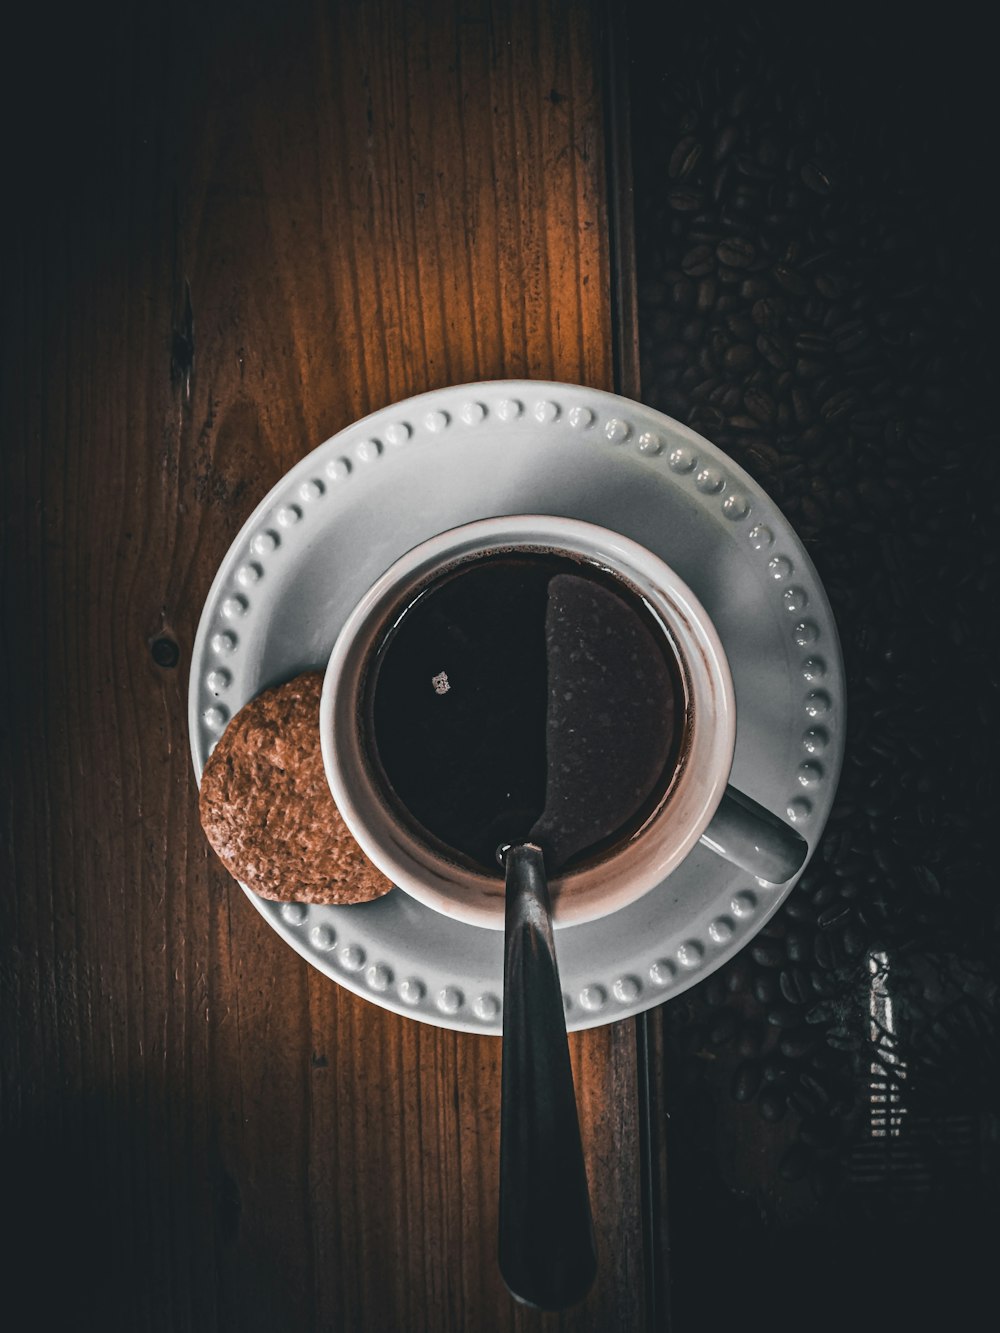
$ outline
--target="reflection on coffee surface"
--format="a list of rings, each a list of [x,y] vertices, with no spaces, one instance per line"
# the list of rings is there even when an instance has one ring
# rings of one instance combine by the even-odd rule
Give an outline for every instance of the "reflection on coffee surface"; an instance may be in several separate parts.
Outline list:
[[[639,595],[615,575],[588,562],[548,552],[519,552],[479,556],[440,576],[417,593],[376,647],[365,685],[364,717],[368,760],[398,815],[460,859],[499,876],[495,855],[499,844],[526,839],[546,805],[547,721],[558,720],[560,705],[572,712],[565,662],[587,651],[587,635],[612,633],[611,625],[561,626],[558,644],[545,632],[551,582],[565,573],[599,583],[616,600],[617,668],[593,714],[595,725],[627,726],[643,712],[627,706],[636,689],[650,690],[649,681],[637,677],[635,646],[638,636],[648,636],[663,667],[655,675],[655,711],[662,720],[662,765],[650,788],[610,837],[584,851],[579,861],[613,849],[635,833],[661,800],[673,777],[684,737],[685,693],[680,667],[665,629]],[[549,663],[560,653],[560,689],[568,704],[551,696]]]

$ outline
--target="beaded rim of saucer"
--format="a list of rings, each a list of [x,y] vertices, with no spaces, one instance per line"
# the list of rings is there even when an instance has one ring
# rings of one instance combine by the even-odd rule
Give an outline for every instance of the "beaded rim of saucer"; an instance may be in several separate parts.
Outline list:
[[[674,519],[766,591],[782,642],[767,642],[797,715],[788,719],[780,774],[770,774],[770,804],[801,830],[812,854],[830,811],[843,758],[845,706],[842,658],[832,611],[810,558],[772,500],[740,467],[695,432],[653,409],[609,393],[567,384],[522,380],[481,382],[433,391],[381,409],[330,438],[292,467],[255,509],[230,547],[208,594],[195,641],[189,685],[189,732],[196,777],[232,714],[260,690],[303,669],[324,669],[335,636],[355,599],[404,551],[442,526],[431,507],[456,505],[452,526],[496,513],[544,512],[534,495],[547,488],[562,501],[568,464],[583,480],[576,501],[597,506],[589,512],[557,511],[615,528],[599,511],[612,502],[603,469],[616,466],[630,502],[623,515],[672,503]],[[680,993],[708,975],[746,944],[776,911],[799,877],[776,889],[742,875],[699,848],[644,901],[645,906],[556,932],[569,1029],[583,1029],[631,1016]],[[341,908],[265,901],[242,885],[253,905],[293,948],[339,984],[388,1009],[440,1026],[495,1035],[502,1029],[502,934],[452,922],[397,890],[375,903]],[[290,584],[312,577],[341,530],[356,577],[322,606],[289,600]],[[420,484],[426,488],[427,530],[418,527]],[[292,607],[292,630],[281,636],[274,626]],[[715,618],[716,610],[689,574],[679,569]],[[671,887],[687,886],[684,912]],[[390,498],[399,508],[398,523],[387,521]]]

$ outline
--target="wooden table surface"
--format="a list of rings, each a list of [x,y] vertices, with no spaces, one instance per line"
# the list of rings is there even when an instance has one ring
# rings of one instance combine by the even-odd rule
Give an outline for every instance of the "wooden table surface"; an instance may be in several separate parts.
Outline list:
[[[612,194],[623,164],[609,158],[608,19],[597,3],[465,0],[175,5],[158,2],[43,14],[10,48],[13,139],[7,173],[18,202],[4,222],[2,690],[5,705],[2,840],[2,1110],[8,1281],[33,1292],[39,1326],[139,1330],[613,1330],[645,1327],[636,1026],[622,1022],[571,1039],[598,1236],[601,1279],[586,1303],[564,1316],[540,1316],[511,1302],[495,1268],[500,1043],[405,1021],[336,987],[270,931],[209,851],[199,828],[185,717],[188,668],[197,620],[217,564],[258,500],[298,458],[361,415],[410,394],[464,380],[527,375],[613,388],[616,342],[628,360],[631,332],[613,317]]]

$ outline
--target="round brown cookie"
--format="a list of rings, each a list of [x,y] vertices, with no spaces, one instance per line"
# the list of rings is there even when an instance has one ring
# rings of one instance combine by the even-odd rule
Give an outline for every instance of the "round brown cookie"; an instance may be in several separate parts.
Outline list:
[[[393,886],[368,860],[347,828],[333,800],[324,772],[319,733],[319,707],[323,676],[312,671],[257,696],[232,719],[205,766],[199,796],[200,819],[209,841],[229,872],[261,896],[272,900],[341,905],[372,900],[388,892]]]

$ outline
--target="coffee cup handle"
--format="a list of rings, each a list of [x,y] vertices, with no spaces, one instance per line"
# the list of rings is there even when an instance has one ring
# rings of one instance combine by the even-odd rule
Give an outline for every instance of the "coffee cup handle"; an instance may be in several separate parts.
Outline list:
[[[809,847],[799,833],[766,809],[732,787],[727,787],[720,804],[700,840],[702,844],[735,865],[759,879],[774,885],[784,884],[801,869]]]

